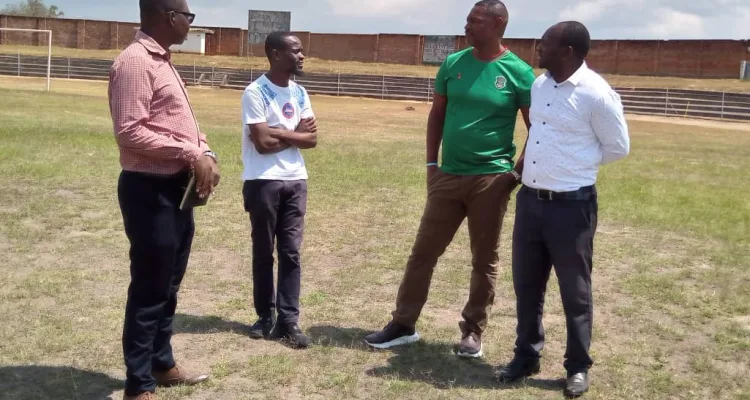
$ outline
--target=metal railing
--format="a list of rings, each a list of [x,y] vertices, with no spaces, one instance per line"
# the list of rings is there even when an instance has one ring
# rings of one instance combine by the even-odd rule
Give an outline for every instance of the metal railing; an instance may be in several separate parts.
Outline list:
[[[692,90],[615,87],[616,91],[621,95],[626,112],[639,114],[746,121],[750,121],[750,94]],[[295,79],[312,94],[375,98],[380,99],[421,101],[428,102],[432,100],[434,79],[429,78],[340,74],[306,74]],[[188,85],[216,87],[242,90],[252,81],[267,71],[261,70],[248,70],[197,66],[177,65],[177,69]],[[112,61],[53,57],[50,71],[52,78],[107,80]],[[17,54],[0,54],[0,75],[30,76],[45,77],[47,72],[47,57],[28,56]]]

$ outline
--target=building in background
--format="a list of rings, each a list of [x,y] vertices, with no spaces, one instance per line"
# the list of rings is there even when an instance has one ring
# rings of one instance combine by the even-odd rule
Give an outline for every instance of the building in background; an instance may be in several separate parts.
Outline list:
[[[179,45],[174,45],[170,48],[173,52],[184,53],[191,53],[205,55],[206,49],[207,35],[215,34],[213,30],[202,28],[191,28],[186,41]]]

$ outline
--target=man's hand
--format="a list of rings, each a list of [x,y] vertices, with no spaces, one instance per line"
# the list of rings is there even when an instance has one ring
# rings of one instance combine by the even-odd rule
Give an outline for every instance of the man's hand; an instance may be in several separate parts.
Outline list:
[[[218,167],[214,159],[207,155],[203,155],[193,164],[196,181],[196,189],[200,198],[204,198],[208,196],[213,192],[213,188],[219,183],[220,177]]]
[[[437,166],[428,166],[427,169],[427,181],[428,185],[429,183],[432,179],[438,172],[438,170]]]
[[[519,181],[517,181],[515,176],[509,172],[508,172],[501,174],[499,178],[503,184],[503,185],[507,187],[511,190],[515,189],[515,187],[519,185]]]
[[[302,133],[317,133],[317,125],[315,117],[310,117],[308,118],[302,119],[295,130],[295,132]]]

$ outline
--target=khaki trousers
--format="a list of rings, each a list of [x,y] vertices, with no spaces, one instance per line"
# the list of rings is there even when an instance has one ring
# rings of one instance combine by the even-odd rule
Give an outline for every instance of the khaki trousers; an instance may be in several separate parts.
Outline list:
[[[464,335],[473,332],[481,335],[487,326],[488,316],[494,303],[497,272],[499,260],[498,252],[499,238],[503,220],[514,185],[507,184],[507,179],[501,179],[502,174],[461,176],[448,174],[438,171],[428,183],[428,194],[425,208],[415,242],[398,292],[396,308],[393,312],[393,322],[410,327],[414,327],[426,302],[433,273],[439,257],[444,253],[464,219],[468,219],[468,226],[472,256],[472,268],[469,299],[462,312],[463,321],[459,324]]]

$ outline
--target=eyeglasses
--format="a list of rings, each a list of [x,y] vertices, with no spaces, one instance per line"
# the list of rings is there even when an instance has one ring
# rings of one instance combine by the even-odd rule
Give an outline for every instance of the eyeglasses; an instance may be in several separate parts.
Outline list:
[[[195,14],[181,11],[177,10],[169,10],[168,12],[181,14],[185,16],[189,23],[192,24],[196,16]]]

